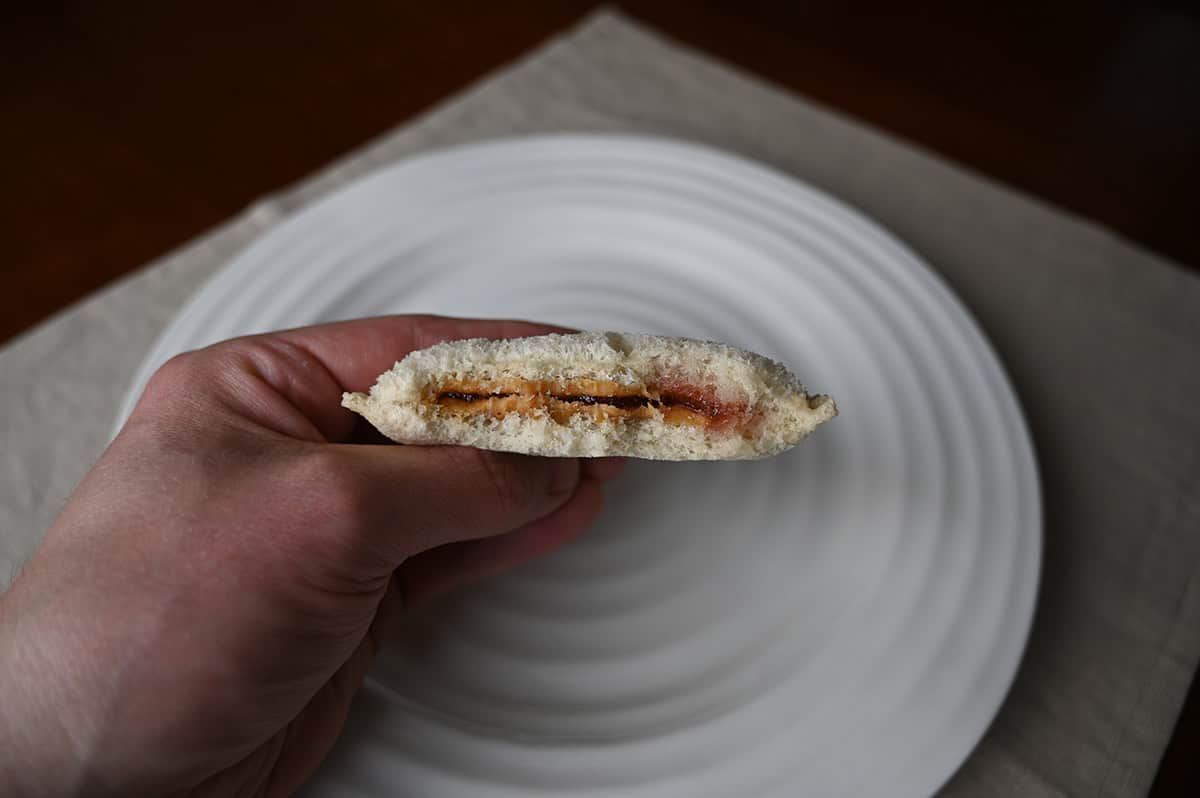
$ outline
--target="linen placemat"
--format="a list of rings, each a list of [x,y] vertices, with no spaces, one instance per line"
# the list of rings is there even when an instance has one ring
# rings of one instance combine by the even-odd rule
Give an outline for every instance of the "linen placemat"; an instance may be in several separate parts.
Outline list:
[[[942,790],[948,796],[1135,796],[1147,793],[1200,655],[1200,344],[1200,281],[1176,266],[1097,227],[647,32],[619,15],[603,11],[504,70],[199,239],[53,318],[0,350],[0,531],[0,584],[6,584],[104,445],[127,383],[159,332],[199,285],[259,234],[340,185],[414,152],[497,136],[554,131],[624,131],[667,135],[714,145],[770,164],[858,207],[910,244],[944,277],[977,317],[1010,371],[1034,432],[1043,480],[1046,524],[1043,577],[1033,635],[1015,684],[996,721],[969,760]]]

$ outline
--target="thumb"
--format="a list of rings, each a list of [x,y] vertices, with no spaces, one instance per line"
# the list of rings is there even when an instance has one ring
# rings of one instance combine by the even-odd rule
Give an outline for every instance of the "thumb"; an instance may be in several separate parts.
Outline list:
[[[345,459],[358,506],[355,534],[366,548],[379,554],[392,569],[410,556],[444,544],[487,537],[511,531],[547,515],[563,505],[574,493],[580,482],[580,461],[572,458],[544,458],[450,446],[343,445],[336,447]]]

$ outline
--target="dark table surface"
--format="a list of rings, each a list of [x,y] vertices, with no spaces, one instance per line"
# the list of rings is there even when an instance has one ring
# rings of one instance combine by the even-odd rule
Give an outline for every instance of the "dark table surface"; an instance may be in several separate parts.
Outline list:
[[[263,194],[287,185],[518,56],[601,4],[588,0],[407,3],[243,2],[23,2],[0,9],[0,150],[3,154],[0,233],[8,252],[0,295],[0,343],[73,301],[212,227]],[[756,0],[627,0],[616,7],[680,40],[1112,229],[1194,270],[1200,268],[1200,18],[1185,0],[989,4],[864,2],[805,4]],[[1200,777],[1200,698],[1194,685],[1151,795],[1195,795]]]

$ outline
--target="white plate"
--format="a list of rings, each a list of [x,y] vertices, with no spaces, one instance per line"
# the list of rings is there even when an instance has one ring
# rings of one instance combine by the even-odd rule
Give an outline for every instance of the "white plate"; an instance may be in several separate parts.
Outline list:
[[[566,551],[466,593],[415,619],[378,663],[338,747],[305,793],[314,796],[890,796],[929,796],[957,769],[992,719],[1013,677],[1031,621],[1040,555],[1040,499],[1033,452],[1016,399],[990,347],[960,304],[916,256],[869,220],[820,192],[747,160],[689,144],[636,137],[554,136],[492,142],[421,156],[387,168],[319,202],[258,240],[204,288],[163,334],[131,392],[131,401],[152,369],[173,353],[248,332],[389,312],[535,318],[583,328],[655,332],[723,340],[782,359],[814,388],[835,396],[843,413],[794,451],[768,461],[724,464],[637,464],[613,486],[600,526]]]

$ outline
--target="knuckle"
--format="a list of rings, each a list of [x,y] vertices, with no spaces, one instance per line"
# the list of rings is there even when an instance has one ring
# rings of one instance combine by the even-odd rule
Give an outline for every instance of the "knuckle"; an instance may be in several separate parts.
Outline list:
[[[131,414],[128,425],[154,430],[159,429],[168,432],[187,431],[194,436],[196,428],[206,428],[211,436],[224,427],[218,421],[229,421],[228,403],[222,398],[228,391],[231,353],[223,351],[218,346],[176,355],[160,366],[150,378]]]
[[[217,393],[229,380],[230,375],[243,355],[235,348],[225,343],[206,348],[175,355],[158,368],[148,382],[141,401],[151,407],[181,403],[189,405],[211,394]]]
[[[280,473],[280,494],[287,497],[288,517],[295,521],[285,534],[276,536],[276,544],[290,565],[312,583],[343,592],[377,582],[380,573],[389,573],[379,565],[388,561],[387,536],[381,534],[381,526],[388,522],[381,512],[378,494],[356,466],[355,459],[324,446],[303,445],[291,454],[291,466]]]
[[[201,367],[194,352],[173,356],[151,376],[126,425],[127,428],[136,428],[162,437],[164,441],[189,440],[197,415],[195,411],[202,382]]]
[[[302,473],[296,481],[296,490],[314,504],[314,510],[354,529],[368,522],[372,514],[373,499],[370,487],[371,481],[361,475],[353,462],[349,462],[335,452],[322,448],[312,452],[304,458]]]
[[[482,481],[481,487],[493,502],[497,512],[503,515],[512,515],[520,513],[530,503],[532,498],[536,493],[537,487],[529,469],[523,468],[515,455],[467,448],[468,456],[476,460],[473,464]]]
[[[155,371],[148,382],[142,397],[148,400],[155,401],[171,397],[195,382],[198,366],[196,353],[189,352],[173,356]]]

